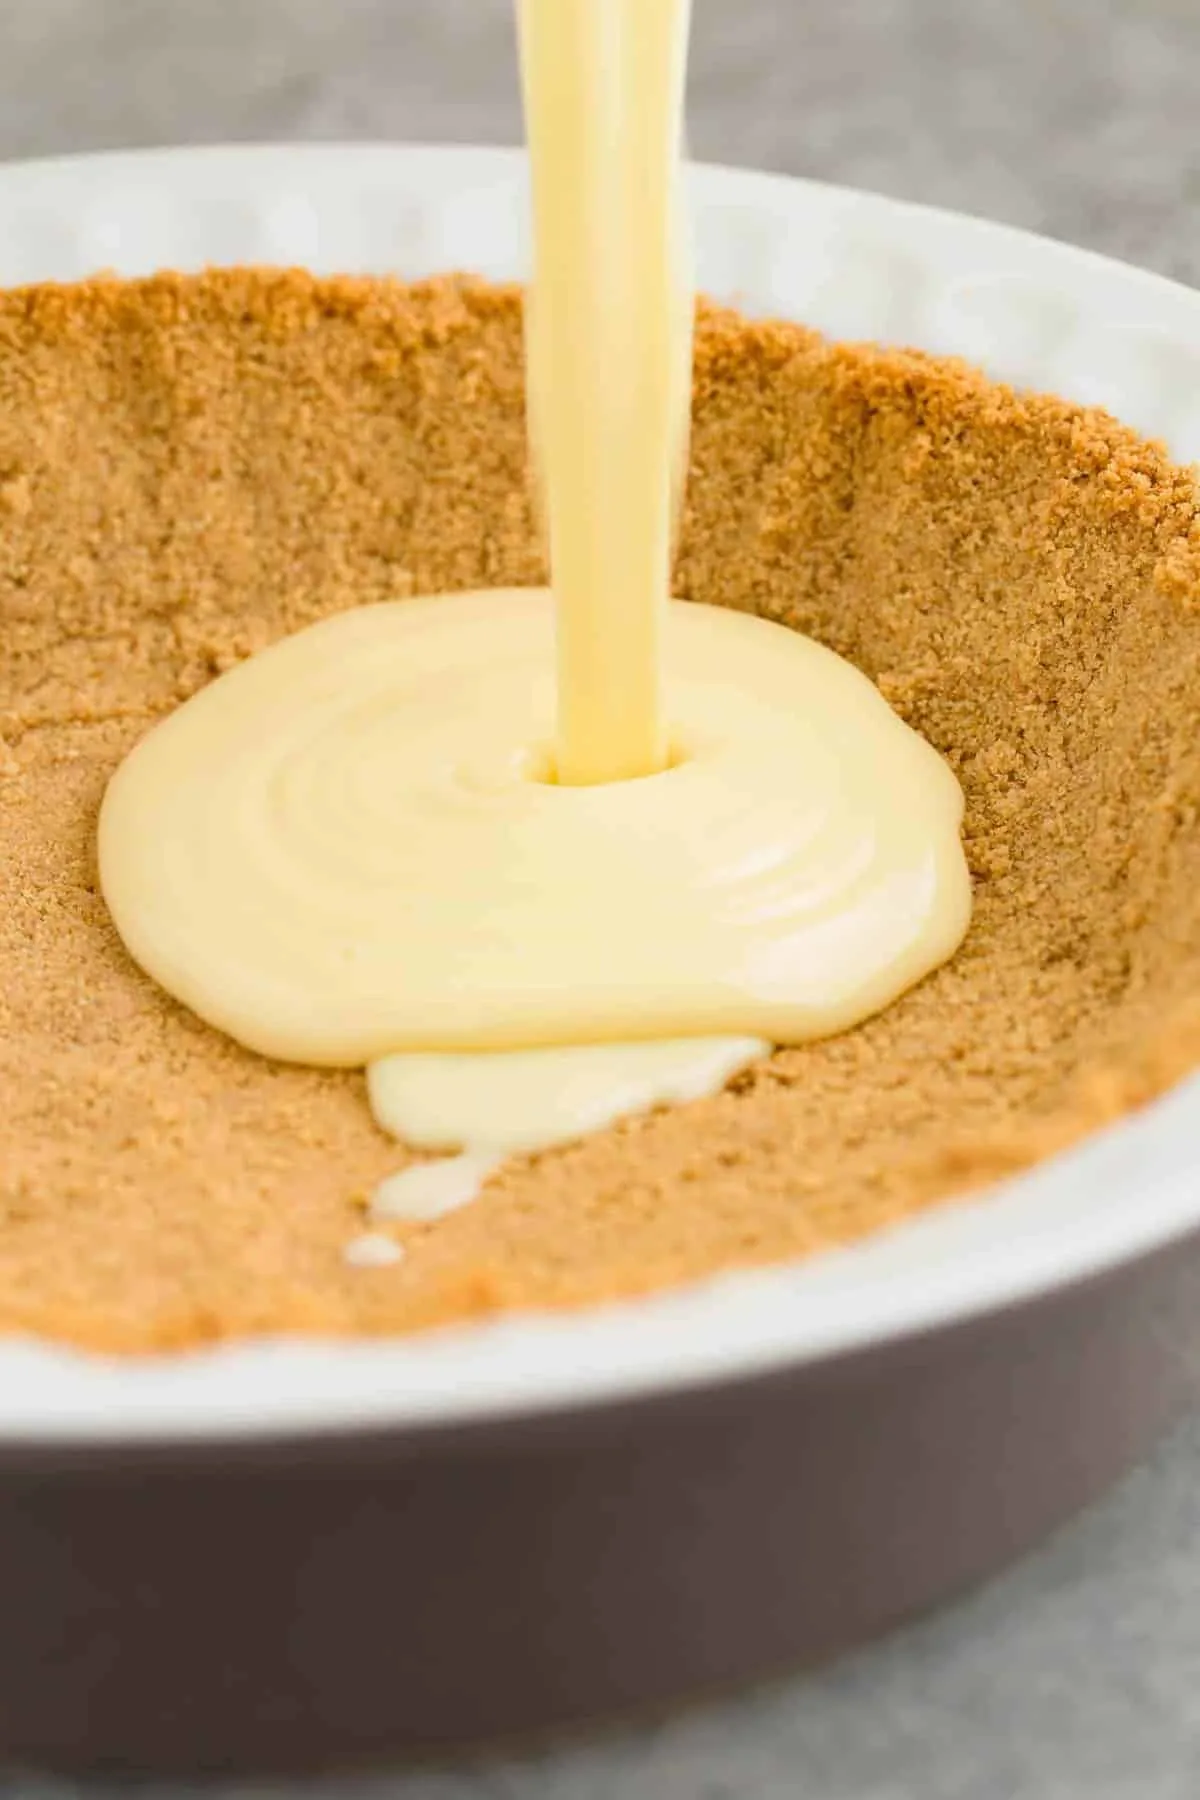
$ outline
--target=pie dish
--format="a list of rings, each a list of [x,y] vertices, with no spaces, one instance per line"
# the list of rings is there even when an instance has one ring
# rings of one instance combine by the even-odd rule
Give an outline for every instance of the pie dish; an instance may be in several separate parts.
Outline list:
[[[27,1340],[0,1348],[0,1583],[7,1617],[45,1620],[41,1654],[0,1637],[0,1745],[25,1759],[116,1767],[279,1766],[443,1744],[566,1722],[723,1681],[791,1657],[824,1654],[984,1570],[1062,1516],[1117,1468],[1171,1408],[1180,1359],[1163,1341],[1162,1320],[1185,1317],[1196,1220],[1196,1090],[1187,1083],[1008,1183],[838,1253],[612,1305],[507,1316],[403,1340],[336,1342],[318,1334],[139,1360],[107,1360]],[[1186,463],[1200,452],[1199,298],[1156,278],[980,223],[769,176],[695,171],[702,286],[751,315],[794,317],[832,333],[969,356],[997,378],[1111,410],[1167,443],[1172,462],[1108,427],[1079,428],[1080,483],[1120,474],[1119,500],[1151,494],[1136,587],[1174,605],[1191,579],[1187,530],[1169,535],[1188,505]],[[522,273],[521,160],[508,152],[325,147],[161,153],[11,168],[0,175],[5,284],[83,277],[115,262],[124,276],[242,262],[415,277],[463,267],[500,282]],[[898,454],[920,460],[966,411],[984,433],[993,391],[968,374],[882,352],[824,352],[816,393],[885,421],[915,392],[932,447],[908,432]],[[567,1647],[515,1667],[476,1622],[512,1609],[518,1583],[573,1620]],[[222,1625],[183,1548],[204,1517],[223,1519],[241,1620]],[[370,1674],[404,1579],[415,1634],[403,1699]],[[1169,1057],[1096,1104],[1095,1124],[1183,1076],[1191,1058],[1183,1016]],[[100,1706],[78,1712],[98,1616],[116,1609],[124,1648]],[[710,355],[736,344],[795,360],[799,339],[769,325],[729,328],[710,317]],[[477,1645],[449,1683],[422,1674],[416,1648],[452,1627]],[[1061,455],[1073,428],[1064,408],[1027,402],[1026,480],[1039,430]],[[732,453],[700,420],[699,493],[733,486]],[[900,705],[922,706],[920,670],[857,645]],[[215,277],[170,291],[253,307],[264,288]],[[639,1595],[651,1566],[665,1584],[659,1622],[647,1632]],[[474,1588],[448,1575],[465,1533],[480,1548]],[[716,580],[697,536],[683,575],[698,590]],[[136,1591],[156,1596],[158,1651],[129,1600]],[[876,1517],[885,1499],[907,1552],[889,1556]],[[775,1597],[801,1519],[796,1587]],[[1006,738],[985,771],[1015,785]],[[736,565],[742,519],[720,543],[722,568]],[[1187,843],[1189,790],[1178,792],[1174,838]],[[1041,944],[1047,982],[1073,952]],[[562,1563],[542,1555],[550,1515],[561,1535]],[[698,1637],[693,1621],[711,1604],[722,1627]],[[703,1505],[678,1529],[683,1493],[703,1495]],[[275,281],[293,300],[313,284],[295,275]],[[787,482],[775,484],[781,531],[789,529]],[[267,1516],[289,1517],[267,1548]],[[213,1681],[223,1656],[239,1679]]]

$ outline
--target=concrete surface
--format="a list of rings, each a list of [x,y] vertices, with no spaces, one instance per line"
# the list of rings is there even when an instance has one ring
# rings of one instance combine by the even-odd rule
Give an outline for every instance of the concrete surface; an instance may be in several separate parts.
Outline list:
[[[321,1800],[731,1800],[1187,1800],[1200,1795],[1200,1423],[1195,1422],[1088,1518],[991,1589],[836,1669],[643,1731],[518,1767],[317,1786]],[[1200,281],[1200,5],[1187,0],[697,0],[690,135],[697,155],[815,175],[992,215]],[[391,137],[512,141],[520,134],[507,0],[13,0],[0,0],[0,156],[129,145],[243,139]],[[0,1785],[0,1800],[33,1800],[45,1784]]]

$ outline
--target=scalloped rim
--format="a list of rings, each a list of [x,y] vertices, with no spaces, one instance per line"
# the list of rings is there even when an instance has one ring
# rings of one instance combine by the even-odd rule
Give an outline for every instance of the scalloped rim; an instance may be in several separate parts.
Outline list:
[[[798,1265],[728,1276],[654,1298],[554,1316],[525,1316],[397,1340],[272,1340],[136,1361],[99,1358],[23,1340],[0,1347],[0,1443],[170,1441],[459,1424],[676,1391],[865,1348],[1023,1300],[1117,1266],[1200,1227],[1200,1080],[1192,1079],[1141,1113],[1024,1176],[855,1247]],[[850,190],[750,171],[698,166],[692,173],[702,287],[751,311],[801,319],[837,336],[901,341],[974,360],[998,378],[1106,406],[1187,461],[1200,458],[1200,294],[1146,272],[999,225]],[[457,266],[505,280],[522,276],[527,236],[524,156],[518,151],[449,146],[303,145],[137,151],[0,166],[0,283],[75,279],[104,267],[126,274],[209,263],[269,262],[415,276]]]

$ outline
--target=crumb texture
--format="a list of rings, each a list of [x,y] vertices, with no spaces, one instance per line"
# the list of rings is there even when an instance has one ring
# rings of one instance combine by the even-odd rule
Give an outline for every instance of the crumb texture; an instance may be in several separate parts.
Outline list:
[[[158,992],[124,956],[97,890],[93,838],[102,789],[123,753],[170,707],[259,646],[338,609],[413,593],[544,580],[526,487],[519,294],[460,279],[421,285],[236,271],[0,295],[0,1270],[0,1331],[30,1330],[100,1348],[135,1351],[267,1330],[387,1333],[510,1308],[567,1305],[674,1284],[723,1267],[808,1255],[1024,1167],[1155,1094],[1200,1061],[1200,502],[1192,475],[1106,416],[996,387],[962,366],[911,354],[831,346],[806,331],[704,310],[698,336],[692,476],[676,586],[684,597],[760,612],[811,633],[856,662],[953,763],[965,787],[976,918],[958,958],[884,1015],[838,1040],[778,1054],[715,1099],[648,1118],[505,1170],[471,1209],[404,1234],[403,1260],[368,1270],[347,1267],[343,1248],[363,1232],[362,1199],[404,1156],[372,1127],[360,1077],[275,1066],[239,1051]]]

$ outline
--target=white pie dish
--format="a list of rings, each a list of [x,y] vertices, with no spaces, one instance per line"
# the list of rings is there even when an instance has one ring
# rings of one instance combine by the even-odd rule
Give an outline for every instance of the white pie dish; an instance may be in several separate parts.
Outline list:
[[[116,1363],[35,1343],[0,1344],[0,1442],[195,1439],[475,1421],[664,1393],[849,1353],[1015,1303],[1146,1254],[1200,1226],[1200,1085],[1191,1081],[1140,1114],[1021,1178],[849,1250],[795,1266],[724,1277],[682,1292],[555,1317],[516,1318],[399,1341],[250,1343],[185,1355]],[[881,339],[970,356],[997,377],[1106,407],[1167,444],[1179,460],[1200,459],[1200,296],[1150,274],[1002,227],[836,188],[743,171],[699,167],[692,174],[702,288],[749,310],[802,319],[840,337]],[[527,242],[524,159],[515,151],[445,147],[320,145],[133,152],[0,167],[0,284],[235,262],[302,264],[315,269],[420,274],[460,267],[502,279],[523,275]]]

